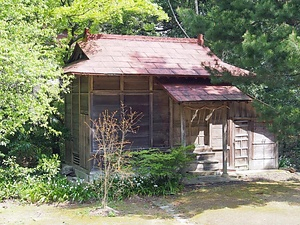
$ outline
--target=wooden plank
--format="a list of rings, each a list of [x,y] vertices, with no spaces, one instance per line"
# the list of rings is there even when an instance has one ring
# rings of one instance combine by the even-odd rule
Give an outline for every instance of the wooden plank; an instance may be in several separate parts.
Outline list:
[[[121,92],[124,91],[124,76],[120,76],[120,90]]]
[[[89,148],[90,144],[90,140],[89,131],[90,129],[88,125],[89,123],[89,118],[87,115],[81,114],[80,117],[80,121],[79,140],[79,157],[80,165],[82,168],[89,169],[89,167],[90,167],[88,162],[90,155],[90,150]]]
[[[227,140],[228,124],[228,118],[227,109],[224,109],[223,112],[223,117],[222,130],[223,152],[223,171],[222,176],[224,177],[228,177],[227,166],[228,160],[227,155],[228,157],[227,146]]]
[[[73,154],[75,152],[78,152],[78,146],[79,128],[79,94],[77,93],[72,93],[72,133],[71,131],[73,145],[72,150]]]
[[[107,110],[110,112],[115,112],[113,111],[119,110],[120,104],[120,100],[118,95],[95,95],[95,93],[92,97],[92,102],[93,108],[91,114],[92,119],[97,119],[101,113]]]
[[[153,120],[153,147],[158,147],[160,146],[169,147],[169,132],[170,134],[169,127],[170,120],[169,117],[169,97],[164,91],[160,90],[154,90],[153,93],[153,114],[152,112]],[[156,136],[158,132],[162,136],[160,137]]]
[[[93,90],[120,90],[120,77],[118,76],[95,76],[93,80]]]
[[[144,76],[125,76],[124,79],[124,90],[149,90],[149,81],[148,77]]]
[[[190,144],[192,144],[191,133],[191,110],[189,109],[185,109],[186,124],[188,125],[186,127],[187,131],[187,135],[186,137],[188,146]]]
[[[80,113],[83,114],[88,115],[89,113],[89,94],[87,93],[81,93],[80,96]]]
[[[79,128],[80,126],[79,133],[79,160],[80,164],[79,165],[83,168],[85,168],[85,155],[84,148],[85,146],[84,147],[85,142],[84,144],[85,129],[83,129],[84,127],[83,128],[84,122],[83,124],[84,119],[84,115],[80,114],[80,119]]]
[[[72,93],[65,95],[65,123],[67,128],[70,132],[71,136],[72,136]],[[72,153],[73,149],[72,140],[73,139],[69,138],[65,141],[65,161],[69,163],[73,162],[72,161]]]
[[[75,79],[72,80],[72,86],[71,84],[72,88],[71,89],[72,93],[79,93],[79,89],[80,91],[79,87],[80,81],[78,76],[76,76]]]
[[[229,157],[229,165],[230,167],[234,167],[234,125],[233,121],[230,116],[229,123],[229,128],[228,133],[229,131],[229,142],[228,140],[230,148],[229,152],[230,150]]]
[[[248,163],[249,165],[249,121],[247,120],[236,120],[234,124],[234,164],[236,168],[240,168],[247,169],[249,168]]]
[[[185,110],[183,106],[184,105],[180,105],[180,127],[181,133],[180,131],[181,135],[180,136],[181,140],[181,144],[182,146],[186,146],[186,123],[185,114]]]
[[[150,146],[150,138],[149,140],[150,132],[150,123],[149,123],[151,115],[150,112],[149,98],[149,94],[141,94],[139,95],[124,95],[124,104],[129,107],[132,107],[132,110],[143,114],[143,116],[138,124],[139,128],[139,129],[137,133],[138,134],[128,135],[128,139],[133,142],[132,147],[135,148],[149,148]],[[142,143],[141,138],[142,136],[144,140]]]
[[[89,77],[87,76],[80,76],[80,93],[88,93],[89,89]]]
[[[120,103],[126,104],[123,102],[125,101],[124,98],[124,76],[121,76],[120,79],[120,94],[119,92],[120,99]]]
[[[152,120],[154,120],[153,116],[154,118],[153,113],[154,115],[153,110],[153,93],[150,93],[149,96],[149,109],[150,113],[149,118],[149,139],[150,147],[153,147],[153,127],[154,125],[153,126],[154,121]]]
[[[149,86],[149,90],[151,93],[154,89],[154,80],[152,76],[148,77],[150,78],[146,78],[148,79]]]
[[[169,141],[170,147],[174,148],[174,122],[173,109],[174,111],[173,106],[173,102],[172,98],[169,97],[169,111],[170,115],[169,122]]]

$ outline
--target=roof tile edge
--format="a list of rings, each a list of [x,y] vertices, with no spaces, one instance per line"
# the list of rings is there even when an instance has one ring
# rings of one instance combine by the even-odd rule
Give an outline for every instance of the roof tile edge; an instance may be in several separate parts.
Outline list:
[[[148,42],[152,41],[163,42],[184,43],[192,43],[199,44],[199,39],[195,38],[177,38],[167,37],[149,36],[129,35],[106,34],[91,34],[88,28],[86,28],[84,32],[84,41],[96,40],[101,39],[114,39],[123,40],[142,41]]]

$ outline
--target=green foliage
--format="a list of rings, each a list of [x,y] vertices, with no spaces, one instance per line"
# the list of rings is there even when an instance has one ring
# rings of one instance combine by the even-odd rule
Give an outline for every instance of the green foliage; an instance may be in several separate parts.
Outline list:
[[[193,32],[189,29],[195,26],[202,26],[203,24],[198,19],[193,16],[197,12],[202,15],[207,13],[207,11],[210,7],[210,1],[204,0],[191,1],[181,0],[153,0],[162,7],[164,11],[168,14],[169,20],[161,22],[158,30],[164,35],[174,37],[187,37],[179,26],[183,26],[183,29],[187,32],[190,37],[193,37]],[[183,23],[188,20],[189,25],[187,26]],[[197,36],[199,33],[194,34]],[[184,16],[181,14],[184,13]]]
[[[51,10],[49,1],[26,1],[22,0],[10,1],[6,1],[0,0],[0,24],[1,28],[0,35],[0,119],[0,144],[4,145],[8,143],[7,137],[15,134],[16,130],[22,130],[25,123],[30,123],[44,127],[48,126],[48,116],[57,111],[51,103],[54,101],[61,101],[60,93],[65,87],[65,80],[61,73],[60,67],[61,51],[59,44],[56,40],[56,33],[52,26],[52,20],[49,16]]]
[[[76,182],[69,182],[66,177],[61,176],[59,173],[59,168],[60,162],[56,154],[52,157],[42,156],[37,166],[33,168],[23,167],[16,163],[16,159],[14,157],[10,157],[3,162],[4,167],[0,169],[0,200],[9,199],[19,199],[23,201],[34,203],[61,202],[67,201],[76,202],[82,202],[91,201],[97,198],[98,196],[94,185],[78,181]]]
[[[279,159],[279,168],[288,168],[293,167],[293,164],[291,163],[291,159],[285,156],[280,156]]]
[[[89,27],[92,33],[97,33],[101,32],[119,34],[134,34],[153,35],[155,34],[154,29],[155,25],[160,21],[169,19],[163,11],[158,5],[149,0],[96,0],[94,1],[78,0],[73,1],[61,1],[61,7],[56,7],[53,11],[53,16],[56,22],[56,26],[62,31],[67,30],[69,35],[69,46],[77,40],[83,37],[83,32],[84,28]]]
[[[23,166],[28,166],[32,167],[35,166],[39,158],[42,154],[50,155],[51,154],[57,154],[61,155],[64,144],[65,139],[68,138],[68,133],[65,128],[61,122],[62,118],[57,119],[57,115],[51,114],[48,120],[48,127],[41,127],[37,125],[33,125],[29,123],[23,125],[23,130],[17,132],[13,135],[6,137],[11,141],[5,146],[0,149],[4,154],[9,156],[15,156],[17,163]],[[58,132],[52,132],[51,130],[60,131]]]
[[[192,159],[192,157],[190,153],[194,146],[188,146],[186,147],[180,147],[169,150],[171,151],[166,152],[156,149],[144,150],[137,152],[132,152],[132,165],[137,176],[134,180],[137,187],[136,191],[140,194],[145,195],[158,195],[170,193],[176,193],[180,188],[180,182],[183,176],[183,171]]]
[[[146,150],[134,153],[131,164],[135,169],[135,173],[127,173],[120,171],[116,171],[110,174],[110,188],[106,190],[103,188],[107,178],[102,176],[93,183],[89,183],[79,180],[75,181],[69,181],[66,177],[59,175],[60,165],[60,161],[57,155],[51,157],[44,155],[41,156],[36,167],[23,167],[18,164],[15,157],[9,157],[3,161],[3,167],[0,167],[0,200],[11,199],[18,199],[22,201],[34,203],[63,202],[67,201],[72,202],[84,202],[100,200],[106,195],[107,201],[120,200],[135,195],[145,195],[149,196],[156,195],[164,195],[177,193],[182,187],[180,181],[183,175],[181,172],[190,160],[190,151],[193,146],[184,147],[173,149],[169,152],[161,152],[157,150]]]
[[[42,174],[46,174],[48,179],[56,176],[57,175],[58,175],[60,168],[60,162],[59,157],[58,155],[54,155],[51,157],[47,157],[46,155],[42,155],[36,168],[36,170],[40,172]]]
[[[300,141],[298,140],[293,142],[291,141],[285,142],[281,142],[279,146],[279,155],[280,153],[279,162],[279,168],[288,168],[292,167],[295,169],[299,170],[300,168]]]
[[[191,36],[195,36],[199,33],[205,34],[205,43],[223,60],[246,69],[257,75],[248,79],[237,79],[225,75],[221,81],[230,82],[236,85],[244,91],[257,99],[256,108],[262,119],[271,122],[271,128],[281,142],[297,142],[300,134],[300,95],[299,91],[300,75],[300,32],[299,25],[300,19],[299,12],[300,6],[298,0],[281,1],[271,1],[273,0],[259,1],[237,0],[231,1],[227,0],[219,1],[212,0],[207,2],[206,12],[196,15],[191,8],[182,9],[178,11],[184,26]]]
[[[24,0],[0,0],[0,79],[0,145],[4,146],[21,134],[28,135],[32,138],[25,138],[29,142],[35,142],[32,126],[36,132],[38,126],[42,129],[38,132],[44,131],[46,139],[45,144],[57,149],[57,145],[53,147],[51,143],[57,143],[63,131],[61,127],[53,126],[53,120],[62,119],[58,104],[62,102],[62,95],[65,91],[71,77],[62,75],[61,67],[67,57],[67,51],[72,44],[81,38],[84,28],[90,27],[92,32],[110,32],[122,34],[134,34],[155,35],[154,28],[159,21],[166,20],[167,16],[158,5],[148,0],[126,0],[122,1],[100,0],[93,1],[79,0],[66,1],[50,0],[34,0],[30,1]],[[68,31],[68,38],[56,40],[58,33]]]

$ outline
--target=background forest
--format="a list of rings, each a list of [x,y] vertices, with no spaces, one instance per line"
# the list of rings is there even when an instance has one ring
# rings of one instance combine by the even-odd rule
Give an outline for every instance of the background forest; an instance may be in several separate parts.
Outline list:
[[[82,38],[84,28],[89,27],[92,33],[102,33],[147,35],[195,38],[199,33],[204,34],[205,44],[223,60],[251,71],[256,76],[250,79],[244,78],[232,80],[228,75],[224,74],[222,81],[231,82],[253,97],[258,111],[264,120],[272,122],[270,128],[276,134],[280,144],[282,162],[299,165],[300,142],[300,0],[265,0],[261,1],[245,0],[129,0],[0,0],[0,148],[3,159],[7,156],[18,156],[17,160],[27,166],[37,161],[42,154],[59,153],[68,134],[63,125],[63,97],[71,78],[62,75],[62,67],[66,64],[74,43]],[[221,82],[218,78],[214,82]]]

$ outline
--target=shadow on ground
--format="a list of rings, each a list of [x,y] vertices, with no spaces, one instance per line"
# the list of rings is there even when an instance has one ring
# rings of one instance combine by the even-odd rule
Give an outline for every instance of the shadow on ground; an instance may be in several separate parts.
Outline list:
[[[210,177],[201,178],[199,184],[187,185],[182,192],[175,195],[162,197],[142,197],[134,196],[123,201],[112,203],[110,206],[118,211],[118,216],[129,216],[134,215],[149,219],[157,218],[164,219],[169,219],[174,218],[174,215],[179,215],[183,218],[189,219],[206,211],[227,208],[237,208],[241,206],[263,206],[271,202],[281,202],[289,204],[300,205],[300,176],[296,174],[294,175],[281,171],[277,172],[248,175],[237,179],[221,179],[220,177],[208,178]],[[78,205],[66,205],[62,207],[66,209],[85,208],[89,207],[91,210],[96,208],[98,204],[86,205]],[[164,210],[164,206],[168,206],[169,211]],[[170,215],[170,209],[174,212]]]
[[[118,214],[107,217],[90,213],[99,207],[99,203],[87,204],[60,204],[56,206],[50,205],[32,205],[22,204],[15,202],[6,202],[0,203],[0,215],[1,219],[0,224],[69,224],[73,225],[82,224],[141,224],[145,225],[152,224],[211,224],[253,224],[258,225],[257,221],[262,221],[263,224],[284,224],[287,219],[291,218],[293,221],[285,224],[299,224],[300,196],[300,179],[292,179],[288,178],[283,181],[276,176],[276,182],[269,174],[266,178],[259,176],[251,177],[241,180],[234,179],[229,181],[221,182],[203,182],[200,184],[189,185],[180,193],[172,196],[160,197],[142,197],[134,196],[126,200],[110,204],[110,207],[118,211]],[[261,219],[266,219],[266,215],[270,219],[276,219],[275,222],[266,223]],[[224,218],[228,219],[227,223],[223,223]],[[253,218],[259,213],[260,218]],[[235,219],[237,223],[233,223],[232,219]],[[270,208],[271,211],[262,211]],[[218,216],[221,212],[222,216]]]
[[[195,185],[187,186],[183,192],[176,196],[170,196],[163,198],[158,198],[154,201],[160,202],[160,204],[169,204],[179,213],[185,218],[190,218],[207,210],[227,208],[235,208],[248,205],[263,206],[270,202],[284,202],[290,204],[300,205],[300,185],[299,181],[294,181],[276,182],[259,179],[255,181],[245,182],[245,181],[210,184],[206,185]]]

